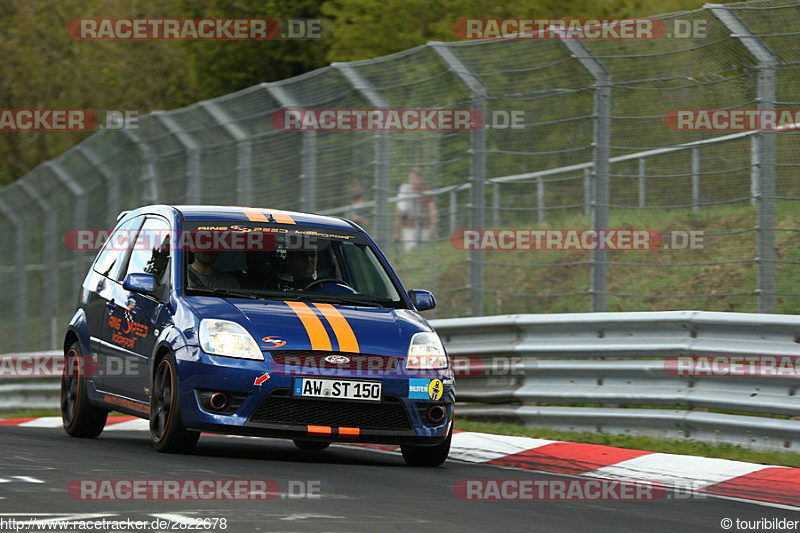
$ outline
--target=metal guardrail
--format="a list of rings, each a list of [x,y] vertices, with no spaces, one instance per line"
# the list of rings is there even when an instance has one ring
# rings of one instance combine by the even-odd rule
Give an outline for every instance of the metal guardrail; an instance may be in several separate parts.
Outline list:
[[[757,449],[800,451],[800,367],[791,375],[761,376],[674,376],[667,370],[666,358],[683,355],[706,356],[724,355],[779,356],[800,356],[800,316],[684,311],[667,312],[518,315],[432,320],[455,362],[460,415],[485,419],[515,421],[532,427],[630,434],[734,444]],[[18,378],[0,380],[0,411],[58,406],[58,378],[36,378],[27,383]],[[40,352],[39,358],[61,358],[60,352]],[[731,411],[772,417],[717,413],[709,410]],[[600,407],[576,406],[588,404]]]
[[[579,431],[603,432],[730,443],[752,448],[800,451],[800,368],[774,376],[676,376],[670,373],[666,363],[671,356],[749,355],[754,356],[800,356],[800,318],[794,316],[690,311],[667,312],[518,315],[436,320],[432,322],[455,361],[459,402],[458,415],[484,419],[512,421],[530,426]],[[771,415],[775,417],[717,413],[708,410]]]
[[[0,412],[16,411],[27,409],[51,409],[58,408],[60,403],[60,377],[48,377],[43,374],[52,372],[63,359],[63,352],[55,350],[0,355]]]

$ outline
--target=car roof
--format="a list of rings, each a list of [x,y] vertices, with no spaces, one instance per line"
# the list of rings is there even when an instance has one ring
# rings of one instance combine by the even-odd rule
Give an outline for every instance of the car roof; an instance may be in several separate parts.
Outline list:
[[[198,205],[178,205],[172,207],[181,213],[184,220],[189,221],[225,221],[248,222],[268,222],[334,228],[344,230],[355,231],[356,229],[349,221],[336,217],[259,207]]]

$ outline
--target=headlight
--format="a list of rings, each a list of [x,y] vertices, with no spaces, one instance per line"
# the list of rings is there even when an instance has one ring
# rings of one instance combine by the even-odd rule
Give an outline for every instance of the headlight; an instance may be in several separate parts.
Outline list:
[[[201,347],[206,353],[238,358],[258,360],[265,360],[254,338],[239,324],[227,320],[203,319],[200,324],[199,338]]]
[[[425,332],[413,334],[410,344],[406,364],[406,368],[412,370],[419,370],[442,369],[449,367],[446,354],[440,339],[435,333]]]

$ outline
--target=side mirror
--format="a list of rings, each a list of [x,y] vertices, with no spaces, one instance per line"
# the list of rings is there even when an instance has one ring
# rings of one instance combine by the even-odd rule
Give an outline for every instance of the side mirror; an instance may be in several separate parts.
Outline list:
[[[132,273],[127,275],[123,284],[123,289],[133,292],[154,296],[157,286],[156,280],[154,275],[149,273]]]
[[[434,296],[430,291],[422,290],[416,290],[412,289],[407,292],[412,302],[417,309],[417,310],[422,311],[433,309],[436,305]]]

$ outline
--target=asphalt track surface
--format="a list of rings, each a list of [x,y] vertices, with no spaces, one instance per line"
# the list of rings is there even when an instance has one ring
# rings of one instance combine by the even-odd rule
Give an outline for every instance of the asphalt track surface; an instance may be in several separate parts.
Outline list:
[[[451,531],[571,531],[594,532],[646,531],[724,531],[720,522],[726,517],[735,521],[730,531],[737,531],[735,520],[787,519],[800,521],[800,512],[786,508],[707,496],[685,499],[671,493],[657,501],[463,501],[454,495],[453,487],[459,480],[476,479],[564,480],[570,477],[449,460],[439,468],[407,468],[400,454],[342,444],[320,452],[301,451],[287,440],[233,438],[204,435],[193,455],[157,454],[145,432],[124,431],[108,432],[93,440],[70,438],[59,428],[0,427],[0,531],[9,531],[8,520],[44,519],[57,520],[168,520],[170,531],[187,530],[185,524],[199,525],[198,518],[226,518],[227,528],[194,529],[219,532],[282,531],[444,532]],[[276,481],[281,493],[269,501],[101,501],[72,499],[66,489],[71,481],[89,479],[264,479]],[[302,486],[317,491],[314,498],[297,498]]]

